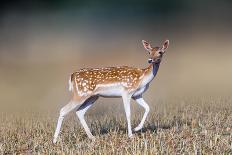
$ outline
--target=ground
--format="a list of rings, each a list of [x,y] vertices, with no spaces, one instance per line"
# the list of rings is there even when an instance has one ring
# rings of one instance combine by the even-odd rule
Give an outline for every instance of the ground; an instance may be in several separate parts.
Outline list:
[[[182,98],[166,100],[158,100],[154,103],[150,103],[151,110],[148,117],[143,130],[135,133],[133,138],[129,139],[127,134],[125,114],[122,109],[118,111],[117,107],[122,107],[122,105],[115,105],[112,107],[99,104],[94,107],[86,116],[87,123],[96,137],[96,141],[89,140],[74,113],[70,114],[65,120],[57,144],[52,144],[53,136],[58,115],[54,117],[49,114],[44,115],[26,112],[27,114],[19,116],[15,114],[10,114],[2,113],[0,119],[0,154],[137,154],[227,154],[232,154],[232,97],[192,97],[190,98]],[[143,109],[137,107],[136,103],[132,102],[132,126],[134,127],[138,124],[142,117]]]

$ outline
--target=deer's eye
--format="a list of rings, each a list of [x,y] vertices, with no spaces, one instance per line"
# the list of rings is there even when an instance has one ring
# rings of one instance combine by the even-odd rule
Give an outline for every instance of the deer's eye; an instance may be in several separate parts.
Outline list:
[[[160,51],[159,54],[162,55],[164,53]]]

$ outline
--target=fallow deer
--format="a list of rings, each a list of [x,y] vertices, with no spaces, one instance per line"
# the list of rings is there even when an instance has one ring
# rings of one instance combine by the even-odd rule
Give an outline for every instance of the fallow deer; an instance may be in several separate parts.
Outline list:
[[[136,68],[124,66],[120,67],[113,67],[90,69],[82,69],[78,71],[71,74],[69,82],[69,89],[72,93],[73,96],[70,102],[61,109],[56,129],[54,136],[53,143],[57,143],[57,138],[61,128],[62,122],[65,116],[72,110],[76,109],[76,113],[81,123],[89,138],[94,140],[95,138],[92,134],[84,118],[86,112],[93,104],[99,97],[122,97],[123,102],[126,115],[127,122],[128,128],[128,136],[132,137],[131,121],[130,116],[131,118],[130,102],[131,98],[135,100],[138,104],[144,108],[145,110],[144,114],[140,123],[134,130],[135,131],[142,129],[143,125],[148,114],[150,109],[148,105],[141,96],[148,88],[150,83],[156,75],[158,71],[163,55],[167,49],[169,45],[169,40],[167,40],[163,43],[162,47],[153,47],[146,41],[142,40],[143,45],[145,49],[149,52],[150,57],[148,60],[149,65],[147,68],[143,69]]]

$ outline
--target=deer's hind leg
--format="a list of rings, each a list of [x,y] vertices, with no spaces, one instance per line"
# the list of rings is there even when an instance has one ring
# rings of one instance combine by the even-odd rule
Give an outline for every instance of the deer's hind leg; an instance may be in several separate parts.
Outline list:
[[[95,138],[92,134],[84,118],[84,116],[86,112],[93,104],[99,97],[97,96],[93,96],[89,98],[77,109],[76,114],[78,117],[86,133],[90,139],[94,140]]]
[[[86,99],[86,97],[84,97],[74,96],[73,98],[68,104],[61,108],[58,120],[57,125],[54,136],[53,143],[56,143],[57,141],[58,136],[62,125],[63,120],[66,115],[77,107],[77,106],[83,104]]]

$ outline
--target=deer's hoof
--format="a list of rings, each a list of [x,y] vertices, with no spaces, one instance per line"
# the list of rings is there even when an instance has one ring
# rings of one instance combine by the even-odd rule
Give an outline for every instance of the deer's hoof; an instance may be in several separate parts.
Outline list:
[[[136,126],[138,127],[134,128],[134,131],[138,131],[142,129],[142,127],[140,126]]]
[[[93,141],[95,141],[97,139],[93,136],[88,137]]]
[[[55,137],[53,140],[53,144],[56,144],[57,140]]]
[[[128,134],[129,139],[130,138],[133,138],[134,137],[133,134]]]

